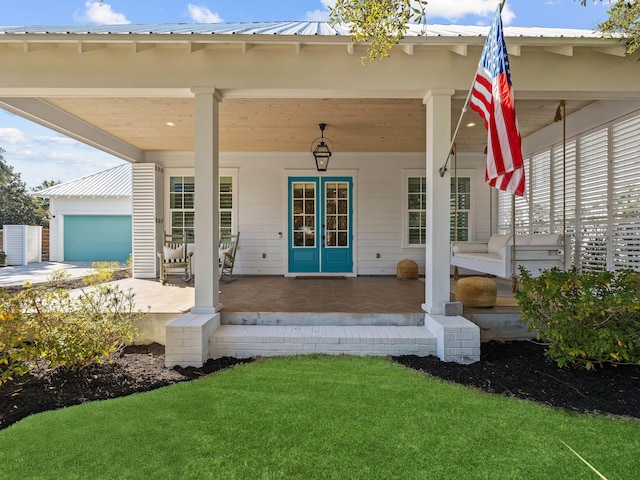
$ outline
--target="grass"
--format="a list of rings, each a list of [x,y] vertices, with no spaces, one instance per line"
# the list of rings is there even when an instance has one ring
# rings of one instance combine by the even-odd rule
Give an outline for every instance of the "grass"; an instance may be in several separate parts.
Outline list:
[[[122,479],[153,478],[190,479],[553,479],[587,479],[599,477],[562,443],[564,442],[610,480],[635,478],[640,470],[640,421],[569,413],[518,400],[495,396],[424,376],[382,358],[315,356],[299,356],[268,359],[241,366],[193,382],[178,384],[151,392],[34,415],[0,432],[0,477],[11,479]]]

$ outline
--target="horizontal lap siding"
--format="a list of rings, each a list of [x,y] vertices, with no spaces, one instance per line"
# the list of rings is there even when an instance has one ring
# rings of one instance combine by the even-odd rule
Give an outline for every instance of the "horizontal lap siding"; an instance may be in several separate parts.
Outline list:
[[[403,218],[406,201],[403,201],[403,169],[425,169],[424,155],[409,155],[379,154],[371,159],[365,157],[359,167],[361,172],[358,177],[359,199],[358,224],[359,229],[358,234],[359,247],[358,254],[358,274],[363,275],[395,275],[398,262],[403,259],[411,259],[417,262],[423,271],[425,252],[424,248],[403,249]]]
[[[238,168],[238,229],[241,233],[237,262],[234,271],[240,274],[252,274],[281,275],[287,272],[287,201],[286,178],[290,170],[292,176],[318,175],[313,167],[313,160],[308,154],[239,154],[227,155],[221,154],[221,168]],[[356,262],[358,275],[395,275],[397,262],[406,258],[414,259],[422,267],[424,263],[424,249],[402,249],[402,168],[424,168],[424,154],[340,154],[333,158],[326,175],[341,176],[341,170],[358,170],[354,180],[355,203],[354,224],[358,244]],[[378,252],[381,258],[375,258]]]
[[[304,163],[292,159],[288,161],[278,155],[233,155],[231,159],[221,153],[221,168],[228,167],[238,168],[237,189],[238,195],[238,230],[241,236],[233,272],[238,274],[267,275],[282,275],[286,266],[285,249],[286,245],[285,234],[286,220],[284,216],[285,205],[282,169],[288,164]],[[261,258],[264,253],[267,258]],[[278,235],[282,231],[282,238]]]

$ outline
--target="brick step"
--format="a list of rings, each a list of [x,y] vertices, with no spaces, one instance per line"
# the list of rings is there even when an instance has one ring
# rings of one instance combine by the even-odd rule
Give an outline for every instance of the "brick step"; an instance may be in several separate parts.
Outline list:
[[[313,312],[226,312],[222,310],[221,315],[221,325],[277,326],[420,326],[424,325],[424,312],[420,313],[335,313]]]
[[[318,353],[331,354],[374,355],[380,356],[393,355],[415,355],[424,356],[436,354],[436,337],[423,326],[261,326],[239,325],[222,325],[210,336],[210,357],[215,358],[226,356],[241,358],[257,356],[269,356]]]

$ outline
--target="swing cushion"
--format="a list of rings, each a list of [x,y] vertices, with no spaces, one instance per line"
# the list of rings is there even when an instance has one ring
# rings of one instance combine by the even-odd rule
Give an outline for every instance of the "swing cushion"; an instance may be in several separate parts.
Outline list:
[[[456,242],[452,243],[451,254],[451,265],[504,278],[510,278],[512,270],[512,257],[514,253],[512,235],[506,235],[494,234],[487,243]],[[515,255],[516,274],[519,270],[518,266],[524,266],[533,276],[538,276],[542,270],[554,267],[569,269],[571,258],[570,252],[571,244],[568,238],[561,234],[530,234],[516,236]],[[564,249],[568,249],[566,257],[564,253]]]

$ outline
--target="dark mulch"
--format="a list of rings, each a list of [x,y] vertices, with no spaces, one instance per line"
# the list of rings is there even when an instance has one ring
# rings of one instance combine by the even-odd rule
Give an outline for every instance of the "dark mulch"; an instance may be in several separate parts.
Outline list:
[[[393,359],[404,365],[433,376],[493,393],[530,400],[573,411],[612,414],[640,418],[640,365],[606,365],[587,371],[584,367],[576,366],[559,368],[557,364],[544,355],[544,346],[531,341],[514,341],[505,343],[493,342],[483,343],[481,347],[481,361],[470,365],[442,362],[436,357],[401,356]]]
[[[419,357],[411,356],[393,357],[397,362],[430,375],[495,393],[527,399],[575,411],[606,413],[640,418],[640,366],[608,366],[591,371],[580,368],[559,368],[543,356],[544,348],[532,342],[483,343],[481,361],[471,365],[463,365],[442,362],[435,357]],[[138,392],[151,390],[178,382],[191,380],[250,360],[223,358],[209,361],[201,368],[182,368],[168,369],[164,367],[164,346],[156,345],[129,347],[122,357],[109,364],[93,366],[76,373],[62,367],[43,375],[29,375],[0,386],[0,430],[31,414],[95,400],[114,398]]]
[[[127,347],[123,355],[111,363],[91,366],[78,371],[72,371],[65,367],[60,367],[43,375],[29,374],[0,386],[0,429],[5,428],[29,415],[40,412],[57,409],[90,401],[114,398],[151,390],[179,382],[191,380],[242,363],[250,361],[226,357],[209,361],[201,368],[183,368],[167,369],[164,364],[164,346],[156,344],[145,346],[135,346]]]

